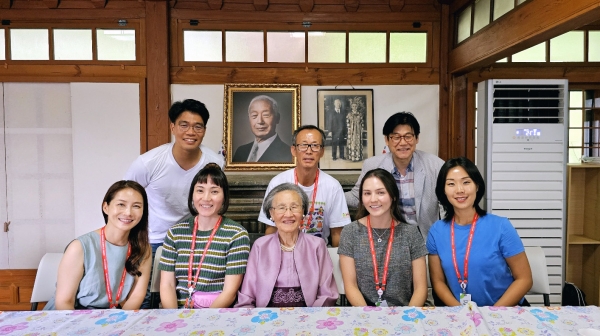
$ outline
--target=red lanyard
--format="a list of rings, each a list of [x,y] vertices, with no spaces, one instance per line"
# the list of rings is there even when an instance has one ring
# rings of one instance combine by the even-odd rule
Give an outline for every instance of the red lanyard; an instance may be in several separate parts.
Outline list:
[[[392,249],[392,245],[394,237],[394,233],[395,227],[393,219],[391,221],[390,235],[388,241],[387,251],[384,263],[384,272],[383,277],[381,283],[379,279],[378,269],[375,250],[374,243],[370,221],[370,216],[367,216],[367,229],[369,238],[370,248],[374,270],[374,276],[376,287],[377,292],[379,296],[379,301],[380,301],[386,286],[387,282],[388,267]]]
[[[101,236],[100,234],[101,241],[101,245],[103,266],[107,298],[109,303],[109,308],[112,309],[117,307],[119,303],[122,293],[127,272],[124,266],[119,286],[117,293],[116,300],[113,304],[112,296],[112,292],[109,275],[108,264],[106,254],[106,248],[105,244],[106,240],[105,235],[105,229],[104,226],[101,230]],[[131,246],[129,243],[126,257],[126,261],[128,259],[131,253]]]
[[[312,198],[312,202],[311,207],[309,211],[309,215],[305,224],[304,220],[302,223],[302,229],[305,233],[310,226],[311,221],[312,223],[312,218],[315,206],[315,202],[318,188],[319,173],[319,169],[317,169],[314,184]],[[297,174],[295,168],[294,170],[294,182],[297,186],[298,184],[298,179]]]
[[[196,237],[198,226],[198,216],[196,216],[194,220],[194,227],[192,235],[191,249],[188,264],[188,276],[187,280],[188,286],[188,292],[189,294],[185,304],[185,308],[192,308],[188,306],[194,290],[195,285],[192,284],[197,284],[198,279],[204,259],[217,231],[223,218],[220,216],[211,233],[206,244],[198,266],[196,274],[193,282],[191,281],[193,260],[194,256],[196,241]]]
[[[468,261],[470,253],[473,238],[476,224],[478,216],[476,212],[473,218],[466,249],[464,261],[464,276],[465,277],[461,278],[460,273],[457,262],[456,255],[455,237],[454,230],[454,218],[452,219],[451,226],[451,245],[453,262],[457,277],[461,288],[464,294],[466,293],[466,289],[468,277]]]

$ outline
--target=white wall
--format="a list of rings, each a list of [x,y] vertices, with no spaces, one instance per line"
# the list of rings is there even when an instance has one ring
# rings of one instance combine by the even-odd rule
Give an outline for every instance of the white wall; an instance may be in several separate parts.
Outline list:
[[[391,114],[401,111],[409,111],[416,115],[421,127],[421,134],[419,140],[418,149],[434,154],[438,153],[439,105],[439,85],[386,85],[384,86],[354,86],[358,89],[369,88],[374,90],[374,124],[375,154],[380,154],[385,144],[382,132],[384,123]],[[210,119],[208,123],[207,134],[202,142],[215,151],[220,151],[223,137],[224,85],[196,85],[172,84],[171,89],[173,102],[189,98],[197,99],[206,105],[210,113]],[[317,89],[334,89],[330,86],[301,86],[301,124],[317,124]],[[338,87],[345,89],[349,87]]]
[[[135,158],[139,156],[140,148],[139,83],[71,83],[71,104],[73,124],[73,160],[75,219],[75,235],[78,236],[105,225],[101,210],[102,199],[110,186],[115,182],[122,179],[126,171]]]
[[[139,84],[53,83],[3,83],[4,103],[0,112],[0,120],[6,119],[0,128],[3,134],[2,141],[6,138],[6,144],[0,142],[3,162],[6,150],[6,173],[2,163],[0,171],[0,185],[2,194],[6,190],[6,200],[0,195],[0,219],[11,221],[10,232],[0,234],[0,269],[35,269],[45,252],[62,252],[67,244],[76,237],[104,225],[101,209],[102,200],[106,191],[111,184],[121,179],[131,163],[140,153]]]

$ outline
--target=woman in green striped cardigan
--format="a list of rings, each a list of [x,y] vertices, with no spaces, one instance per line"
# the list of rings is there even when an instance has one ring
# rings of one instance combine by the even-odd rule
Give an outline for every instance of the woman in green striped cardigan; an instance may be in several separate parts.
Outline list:
[[[233,304],[244,275],[250,248],[248,233],[244,227],[232,220],[222,216],[229,206],[229,189],[226,176],[218,165],[210,163],[198,172],[192,182],[189,193],[188,206],[192,216],[176,224],[169,229],[164,242],[159,268],[161,272],[160,294],[163,308],[226,308]]]

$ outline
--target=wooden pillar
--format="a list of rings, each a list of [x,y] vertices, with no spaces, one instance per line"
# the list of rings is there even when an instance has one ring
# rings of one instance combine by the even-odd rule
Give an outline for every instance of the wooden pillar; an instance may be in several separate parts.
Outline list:
[[[449,158],[449,101],[449,85],[450,87],[449,79],[448,66],[449,48],[452,34],[450,29],[450,20],[449,5],[442,5],[441,11],[440,34],[440,60],[439,67],[440,71],[439,82],[439,139],[438,156],[444,160]]]
[[[146,124],[146,151],[170,141],[169,134],[169,129],[168,110],[170,106],[169,42],[169,11],[168,0],[145,0],[146,8],[145,28],[146,36],[146,66],[147,70],[146,89],[146,109],[147,113]]]
[[[460,156],[467,156],[467,127],[468,113],[467,109],[468,93],[468,83],[467,76],[452,76],[450,91],[450,99],[451,105],[449,117],[449,150],[447,159]]]

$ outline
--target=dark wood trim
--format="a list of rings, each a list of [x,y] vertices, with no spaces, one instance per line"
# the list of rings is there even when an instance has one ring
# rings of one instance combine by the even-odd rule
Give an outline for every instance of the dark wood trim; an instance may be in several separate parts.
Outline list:
[[[146,18],[145,31],[147,72],[146,91],[146,99],[147,115],[146,119],[147,127],[147,149],[151,149],[161,145],[170,141],[168,127],[168,111],[170,104],[169,55],[169,7],[167,1],[146,1]]]
[[[406,11],[398,12],[355,12],[349,13],[345,12],[341,13],[318,13],[312,12],[308,13],[296,12],[253,12],[249,13],[244,11],[212,11],[189,9],[183,9],[175,8],[171,10],[171,18],[176,19],[185,20],[196,19],[202,22],[244,22],[287,23],[296,24],[299,29],[303,21],[310,21],[313,25],[317,23],[345,23],[390,24],[401,22],[413,22],[415,21],[428,22],[440,21],[440,15],[438,11],[434,11],[432,6],[431,12],[410,12]]]
[[[147,114],[148,114],[146,97],[147,97],[146,79],[141,79],[139,82],[139,87],[140,121],[140,153],[145,153],[148,149],[148,142],[147,127],[148,123],[147,118]]]
[[[467,86],[468,82],[467,76],[452,76],[450,94],[451,107],[450,108],[450,122],[448,126],[449,138],[450,140],[448,158],[451,158],[461,156],[467,156],[467,118],[468,112],[467,108],[468,92]]]
[[[444,160],[449,159],[449,134],[448,130],[450,121],[449,104],[450,97],[449,93],[450,81],[449,83],[448,64],[448,57],[450,46],[450,42],[453,35],[450,22],[449,9],[449,5],[442,5],[441,12],[442,12],[439,32],[439,70],[439,109],[438,140],[439,144],[438,149],[438,156]]]
[[[467,74],[470,82],[477,83],[487,79],[567,79],[571,82],[576,83],[596,83],[600,82],[600,67],[586,66],[571,66],[557,65],[553,62],[551,66],[539,66],[527,65],[519,66],[504,63],[478,69]]]
[[[142,78],[146,78],[146,66],[136,65],[74,65],[76,64],[66,65],[10,64],[4,64],[0,69],[0,80],[5,81],[19,81],[20,78],[23,81],[38,82],[50,79],[50,81],[85,81],[100,82],[100,79],[110,82],[135,82]]]
[[[452,17],[453,16],[464,9],[465,8],[474,1],[472,0],[453,0],[451,4],[450,5],[449,13]]]
[[[304,85],[336,85],[345,79],[354,85],[384,85],[439,84],[439,73],[437,68],[422,67],[400,68],[370,68],[364,67],[349,69],[322,69],[309,66],[303,68],[253,68],[207,67],[200,68],[186,67],[171,67],[171,84],[212,84],[235,83],[294,83]]]
[[[573,1],[550,0],[546,1],[528,1],[490,24],[463,42],[450,52],[449,59],[449,68],[451,73],[456,74],[465,73],[482,66],[489,65],[497,60],[508,56],[566,32],[596,21],[600,15],[600,0],[583,0]]]
[[[85,20],[98,20],[111,19],[115,20],[122,19],[136,19],[145,17],[145,8],[117,9],[33,9],[17,9],[13,8],[2,12],[2,19],[15,20],[31,20],[35,22],[54,20],[71,20],[75,18],[85,18]]]

